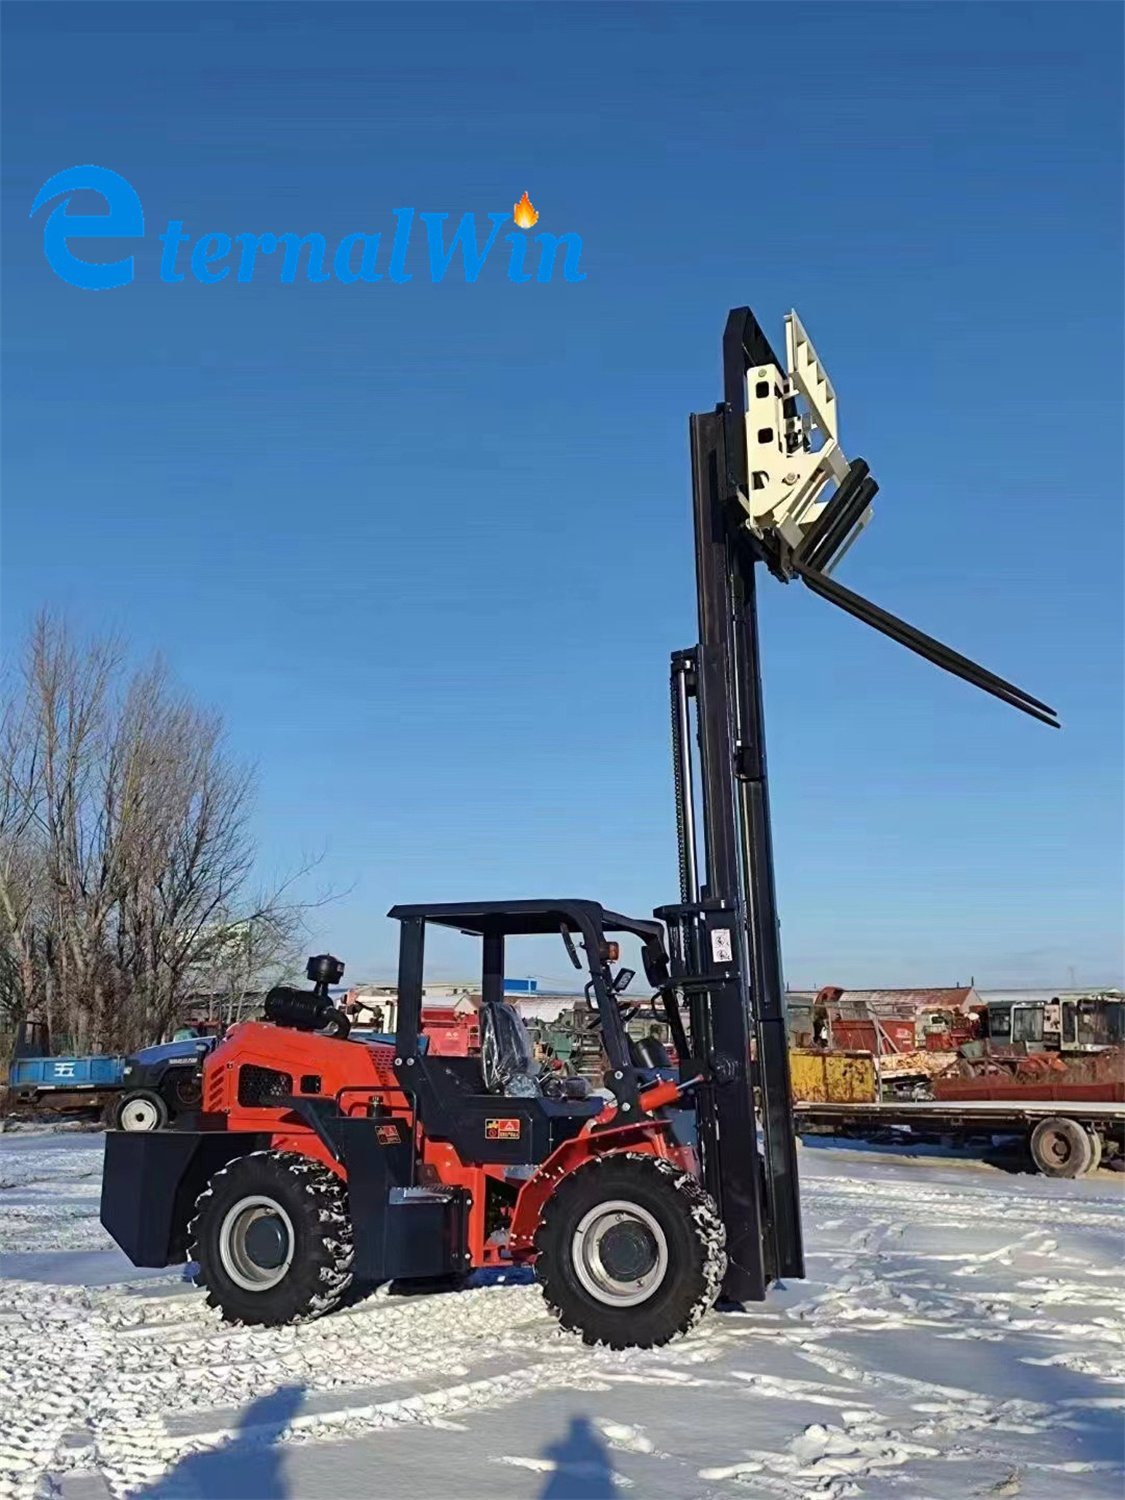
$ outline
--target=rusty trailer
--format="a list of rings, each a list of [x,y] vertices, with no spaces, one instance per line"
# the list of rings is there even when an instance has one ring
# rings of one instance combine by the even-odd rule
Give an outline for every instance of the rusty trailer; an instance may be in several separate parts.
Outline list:
[[[1000,1135],[1024,1136],[1036,1170],[1053,1177],[1083,1177],[1104,1163],[1115,1165],[1125,1158],[1125,1103],[1074,1099],[1025,1099],[1019,1100],[970,1099],[873,1102],[836,1102],[794,1101],[795,1127],[798,1135],[826,1133],[865,1135],[886,1129],[905,1128],[921,1136],[937,1135],[965,1142]]]

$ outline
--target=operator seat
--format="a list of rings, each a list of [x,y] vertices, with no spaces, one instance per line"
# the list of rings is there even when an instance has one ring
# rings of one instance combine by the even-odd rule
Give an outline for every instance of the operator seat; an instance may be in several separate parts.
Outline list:
[[[521,1017],[507,1001],[483,1002],[480,1013],[481,1045],[481,1062],[485,1092],[513,1097],[537,1097],[541,1092],[537,1079],[537,1072],[528,1036]]]

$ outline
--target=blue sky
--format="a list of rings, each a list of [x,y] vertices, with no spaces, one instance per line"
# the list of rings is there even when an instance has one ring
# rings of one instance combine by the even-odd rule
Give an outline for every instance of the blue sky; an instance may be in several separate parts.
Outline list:
[[[677,893],[665,702],[667,654],[695,639],[686,418],[719,398],[719,338],[728,307],[749,301],[778,343],[784,311],[797,306],[837,384],[846,449],[869,459],[882,487],[875,521],[838,576],[1059,707],[1066,728],[1053,733],[929,667],[794,587],[763,589],[771,771],[786,971],[791,984],[1114,982],[1122,973],[1121,9],[1076,5],[740,6],[4,6],[3,623],[6,650],[42,603],[165,654],[186,686],[225,713],[234,750],[260,767],[259,831],[265,876],[326,849],[312,884],[347,892],[315,916],[315,938],[368,978],[392,968],[392,901],[576,893],[642,913]],[[527,188],[546,230],[581,233],[585,282],[513,285],[500,274],[370,285],[159,282],[157,233],[173,217],[191,233],[392,231],[392,210],[505,212]],[[114,168],[135,186],[147,217],[133,285],[97,294],[70,288],[47,268],[32,199],[53,172],[88,161]],[[553,951],[527,966],[565,974]]]

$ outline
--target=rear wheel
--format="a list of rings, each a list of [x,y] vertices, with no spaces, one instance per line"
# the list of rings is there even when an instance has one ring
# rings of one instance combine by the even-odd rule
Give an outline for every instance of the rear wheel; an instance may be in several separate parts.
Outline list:
[[[694,1327],[717,1298],[726,1266],[724,1226],[713,1201],[692,1175],[671,1161],[640,1153],[614,1153],[588,1163],[565,1178],[544,1209],[536,1240],[536,1273],[548,1302],[564,1327],[580,1333],[585,1342],[617,1348],[657,1346]]]
[[[133,1132],[158,1131],[168,1123],[169,1115],[167,1104],[159,1094],[145,1090],[127,1094],[117,1105],[114,1114],[114,1124],[117,1129]]]
[[[1042,1120],[1035,1126],[1030,1138],[1030,1148],[1033,1159],[1040,1172],[1051,1177],[1072,1178],[1082,1176],[1090,1170],[1094,1160],[1094,1149],[1087,1131],[1074,1120],[1059,1117]]]
[[[181,1069],[171,1071],[162,1084],[161,1091],[172,1115],[199,1109],[202,1095],[202,1076],[198,1069]]]
[[[258,1324],[283,1324],[311,1319],[335,1307],[352,1281],[354,1246],[344,1187],[334,1173],[313,1160],[296,1153],[265,1151],[242,1157],[216,1173],[196,1202],[196,1215],[188,1229],[189,1256],[199,1263],[197,1283],[207,1287],[210,1305],[218,1307],[229,1321]]]

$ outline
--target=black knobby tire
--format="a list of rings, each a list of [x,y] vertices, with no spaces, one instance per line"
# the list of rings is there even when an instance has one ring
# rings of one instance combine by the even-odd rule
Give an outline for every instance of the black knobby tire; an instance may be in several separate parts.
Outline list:
[[[726,1268],[725,1229],[714,1201],[691,1174],[669,1160],[642,1153],[620,1152],[598,1158],[568,1175],[545,1205],[536,1237],[536,1273],[548,1304],[564,1327],[580,1334],[587,1344],[604,1344],[615,1349],[658,1346],[694,1327],[716,1300]],[[614,1233],[619,1236],[617,1248],[602,1265],[602,1247],[609,1251]],[[633,1302],[621,1301],[630,1285]]]
[[[1075,1178],[1083,1175],[1091,1169],[1094,1153],[1090,1138],[1086,1131],[1076,1120],[1060,1117],[1052,1117],[1039,1122],[1032,1132],[1030,1140],[1031,1155],[1039,1171],[1045,1175],[1058,1178]]]
[[[120,1130],[145,1132],[162,1129],[168,1124],[169,1114],[167,1103],[159,1093],[151,1090],[132,1090],[117,1102],[114,1108],[113,1119],[114,1127]]]
[[[344,1184],[324,1166],[300,1154],[266,1150],[243,1156],[216,1172],[196,1203],[196,1213],[188,1229],[188,1255],[200,1266],[195,1281],[208,1289],[208,1302],[232,1322],[272,1325],[310,1320],[337,1306],[353,1279],[354,1243]],[[266,1239],[265,1256],[252,1239],[255,1216]]]

